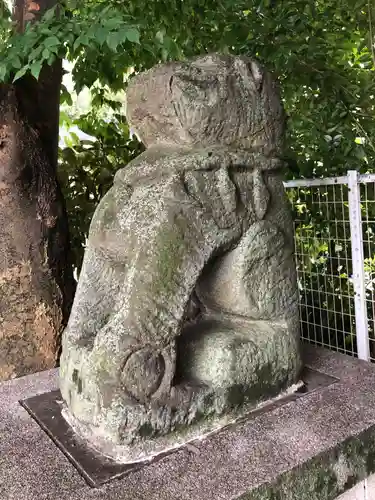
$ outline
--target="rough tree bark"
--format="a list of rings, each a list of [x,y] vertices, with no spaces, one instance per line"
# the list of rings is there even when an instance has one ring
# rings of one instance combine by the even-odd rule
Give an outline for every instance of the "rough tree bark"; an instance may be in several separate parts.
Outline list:
[[[75,284],[69,259],[69,239],[67,219],[62,195],[56,178],[58,143],[59,98],[62,73],[61,62],[57,61],[55,65],[43,68],[38,83],[32,76],[26,76],[12,85],[0,85],[0,381],[49,368],[56,365],[60,342],[60,335],[68,317],[74,293]],[[26,21],[35,20],[46,10],[56,4],[56,0],[15,0],[14,16],[18,29],[22,30]]]

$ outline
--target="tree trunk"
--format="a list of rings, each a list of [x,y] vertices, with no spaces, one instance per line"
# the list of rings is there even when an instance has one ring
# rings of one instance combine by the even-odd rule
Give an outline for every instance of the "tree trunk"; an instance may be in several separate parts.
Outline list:
[[[62,73],[61,62],[57,61],[53,66],[43,68],[38,82],[29,75],[19,80],[14,85],[0,85],[0,381],[53,367],[57,361],[61,333],[67,321],[75,289],[70,260],[68,225],[64,202],[56,177],[58,146],[59,99]],[[23,29],[25,20],[36,19],[53,4],[52,0],[16,0],[14,15],[18,29]]]

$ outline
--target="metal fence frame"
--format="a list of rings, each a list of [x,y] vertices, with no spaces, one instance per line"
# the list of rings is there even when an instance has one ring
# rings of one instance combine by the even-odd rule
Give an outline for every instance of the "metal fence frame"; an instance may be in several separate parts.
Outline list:
[[[359,359],[370,361],[370,339],[368,329],[368,320],[366,300],[365,275],[365,267],[363,233],[363,225],[361,209],[361,193],[360,189],[362,184],[371,183],[375,183],[375,174],[370,174],[360,175],[357,171],[349,170],[346,176],[334,177],[318,179],[301,179],[284,182],[285,189],[314,187],[338,185],[346,185],[348,188],[349,220],[351,247],[351,252],[353,273],[351,277],[353,283],[354,291],[355,331],[357,342],[357,354]]]

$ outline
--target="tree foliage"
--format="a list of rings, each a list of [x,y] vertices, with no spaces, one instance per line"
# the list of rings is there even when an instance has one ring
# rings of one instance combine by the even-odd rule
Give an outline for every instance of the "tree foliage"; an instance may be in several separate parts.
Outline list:
[[[159,62],[214,51],[241,53],[257,58],[278,77],[281,82],[285,106],[289,116],[287,159],[290,167],[288,175],[292,177],[337,175],[354,168],[364,172],[373,170],[375,155],[374,99],[375,93],[374,20],[374,9],[371,0],[292,0],[288,1],[262,0],[131,0],[124,2],[117,0],[65,0],[58,9],[47,12],[40,23],[26,26],[24,34],[11,33],[8,25],[0,39],[0,79],[11,81],[30,71],[37,78],[43,64],[51,64],[56,57],[68,60],[74,64],[72,74],[74,89],[62,88],[62,122],[76,126],[98,140],[89,144],[72,137],[70,143],[61,149],[60,175],[70,214],[77,263],[79,267],[89,219],[96,204],[109,185],[117,168],[124,165],[139,152],[141,146],[130,137],[121,102],[111,97],[125,89],[129,71],[144,70]],[[91,91],[91,109],[87,114],[72,113],[72,102],[85,87]],[[104,117],[103,110],[114,110]]]
[[[60,148],[60,160],[59,179],[65,196],[68,212],[70,216],[70,225],[75,266],[79,269],[83,258],[85,240],[87,235],[92,215],[100,199],[111,186],[115,172],[137,156],[143,149],[141,144],[134,138],[130,137],[128,126],[124,117],[117,109],[113,110],[119,102],[109,100],[110,104],[99,108],[90,106],[90,110],[81,114],[78,111],[75,119],[71,119],[64,110],[61,121],[68,128],[73,125],[84,131],[90,137],[86,139],[81,139],[72,131]]]

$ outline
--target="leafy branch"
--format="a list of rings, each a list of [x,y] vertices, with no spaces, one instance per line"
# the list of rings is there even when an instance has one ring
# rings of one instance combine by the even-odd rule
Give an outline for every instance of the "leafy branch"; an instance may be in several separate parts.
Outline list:
[[[100,4],[89,3],[84,10],[70,9],[62,7],[57,11],[55,7],[47,11],[38,23],[27,22],[24,33],[11,33],[5,40],[1,40],[0,53],[0,81],[15,81],[29,72],[37,79],[44,64],[51,65],[57,59],[66,59],[79,65],[84,63],[90,53],[101,54],[101,56],[110,58],[120,51],[131,50],[131,45],[140,43],[140,35],[138,26],[132,22],[131,18],[118,9],[111,7],[102,8]]]

